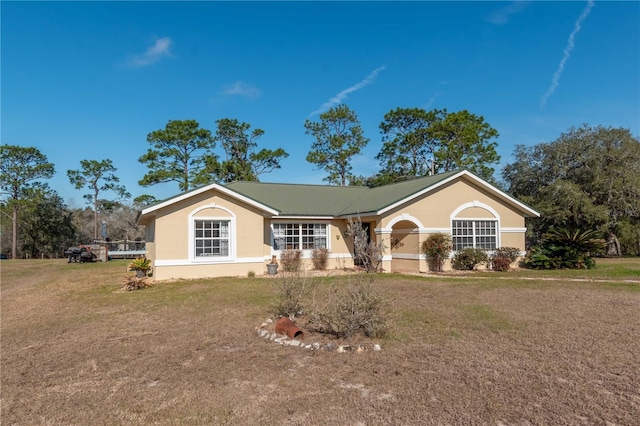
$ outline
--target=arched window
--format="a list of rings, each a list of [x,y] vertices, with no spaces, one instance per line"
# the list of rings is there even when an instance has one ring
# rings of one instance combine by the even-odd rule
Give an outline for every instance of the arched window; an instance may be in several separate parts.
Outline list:
[[[189,256],[193,261],[212,262],[224,260],[230,260],[236,258],[235,249],[235,216],[232,211],[214,203],[198,207],[189,216]]]
[[[499,237],[500,233],[499,228],[499,215],[495,210],[486,204],[475,201],[461,206],[454,211],[451,216],[451,232],[454,251],[466,248],[476,248],[486,250],[493,250],[499,247]]]

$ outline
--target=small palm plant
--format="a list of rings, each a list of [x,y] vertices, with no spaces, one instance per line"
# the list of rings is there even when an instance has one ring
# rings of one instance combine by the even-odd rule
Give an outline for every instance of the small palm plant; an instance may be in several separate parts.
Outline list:
[[[603,251],[606,245],[605,239],[597,238],[599,232],[594,230],[583,231],[551,227],[549,232],[545,233],[539,245],[533,248],[531,252],[525,261],[526,265],[535,269],[576,269],[585,268],[590,269],[595,267],[595,261],[592,256]]]
[[[146,276],[147,272],[151,269],[151,260],[143,256],[134,259],[129,263],[128,268],[129,271],[135,271],[142,276]]]

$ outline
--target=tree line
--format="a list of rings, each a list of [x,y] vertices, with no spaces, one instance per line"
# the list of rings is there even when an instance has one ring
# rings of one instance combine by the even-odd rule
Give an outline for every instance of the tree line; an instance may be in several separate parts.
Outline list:
[[[352,164],[353,158],[361,153],[370,141],[364,134],[356,113],[345,105],[339,105],[321,114],[316,122],[308,119],[304,123],[305,133],[313,139],[306,161],[327,173],[322,180],[331,185],[366,185],[372,187],[459,169],[467,169],[542,212],[542,217],[528,224],[530,241],[535,242],[549,226],[598,230],[607,236],[609,254],[640,254],[640,173],[640,142],[626,129],[583,126],[563,134],[555,141],[528,147],[517,145],[514,154],[515,161],[503,168],[501,180],[494,178],[494,167],[501,160],[496,151],[498,132],[481,117],[467,111],[449,112],[445,109],[397,108],[388,112],[380,123],[381,147],[376,157],[381,169],[371,176],[354,175]],[[55,173],[54,166],[36,148],[2,145],[0,160],[0,187],[3,197],[0,206],[3,218],[11,218],[11,255],[54,255],[74,241],[98,238],[99,218],[107,218],[112,229],[115,221],[110,215],[119,217],[119,230],[111,229],[109,234],[118,239],[141,236],[134,218],[136,210],[157,201],[152,195],[142,195],[127,203],[131,196],[120,182],[111,160],[81,160],[79,169],[66,171],[70,182],[76,189],[87,191],[83,196],[91,208],[71,210],[44,181]],[[148,151],[138,159],[148,169],[138,184],[146,187],[174,181],[182,192],[213,182],[258,181],[262,175],[281,167],[281,161],[289,155],[284,149],[259,148],[258,144],[265,131],[235,119],[224,118],[216,121],[215,133],[203,128],[196,120],[170,120],[164,128],[147,134]],[[3,219],[2,234],[3,253],[6,247],[7,221]],[[222,147],[222,157],[215,153],[216,146]],[[112,194],[112,201],[105,198],[107,193]]]

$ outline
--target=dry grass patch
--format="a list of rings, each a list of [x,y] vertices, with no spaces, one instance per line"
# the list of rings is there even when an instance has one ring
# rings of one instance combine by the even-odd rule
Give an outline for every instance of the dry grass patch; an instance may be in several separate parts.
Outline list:
[[[275,280],[260,278],[222,279],[161,283],[139,292],[117,292],[127,263],[71,264],[61,261],[2,261],[1,302],[2,324],[1,419],[3,424],[297,424],[553,424],[636,424],[640,414],[640,314],[640,285],[613,278],[610,283],[565,281],[558,275],[554,281],[517,280],[511,272],[499,274],[500,280],[482,279],[484,273],[457,278],[440,278],[381,275],[375,284],[391,296],[394,314],[389,336],[380,342],[383,351],[359,353],[314,352],[273,344],[257,337],[253,328],[265,319],[277,290]],[[320,288],[340,283],[343,277],[321,279]]]

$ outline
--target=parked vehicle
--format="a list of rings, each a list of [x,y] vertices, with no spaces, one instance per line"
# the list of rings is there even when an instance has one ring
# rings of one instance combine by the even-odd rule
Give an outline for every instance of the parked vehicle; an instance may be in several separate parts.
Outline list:
[[[96,262],[99,257],[88,248],[83,246],[78,247],[71,247],[66,250],[64,254],[68,256],[68,263],[73,263]]]

